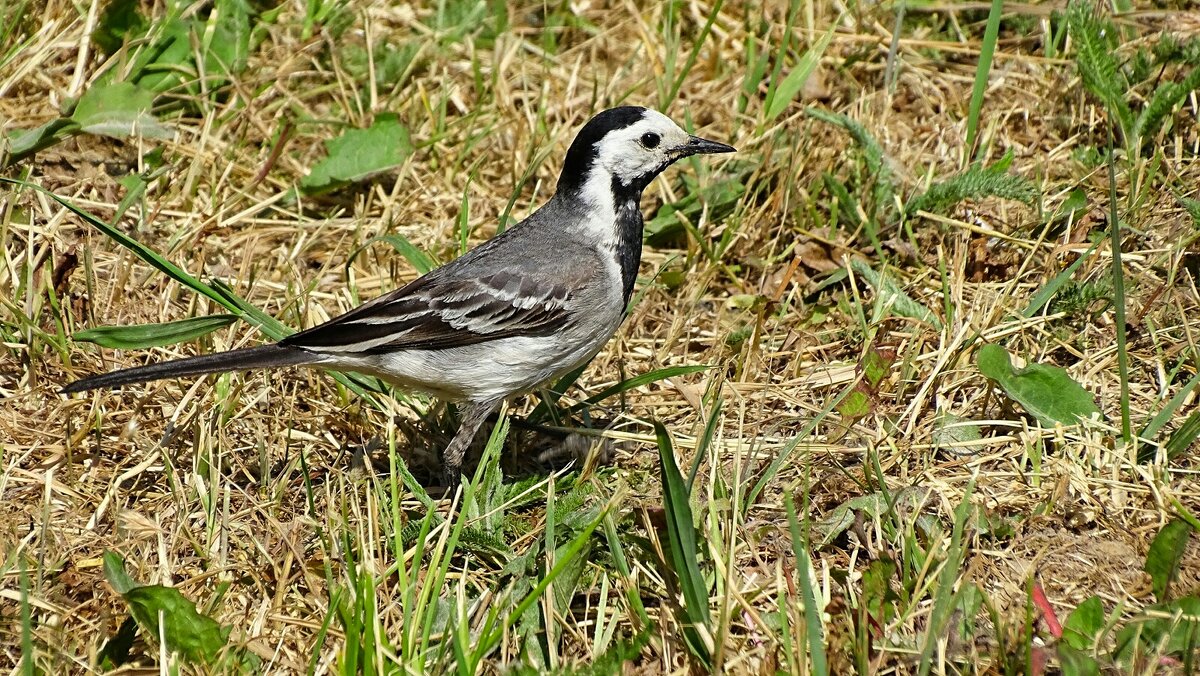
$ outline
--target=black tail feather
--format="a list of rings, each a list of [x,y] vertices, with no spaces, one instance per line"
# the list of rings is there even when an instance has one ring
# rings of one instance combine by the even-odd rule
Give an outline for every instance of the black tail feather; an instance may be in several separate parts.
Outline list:
[[[186,358],[115,371],[80,379],[63,388],[60,393],[67,394],[102,388],[113,388],[128,384],[142,383],[160,379],[201,375],[211,373],[297,365],[314,364],[323,360],[321,356],[299,348],[277,345],[266,345]]]

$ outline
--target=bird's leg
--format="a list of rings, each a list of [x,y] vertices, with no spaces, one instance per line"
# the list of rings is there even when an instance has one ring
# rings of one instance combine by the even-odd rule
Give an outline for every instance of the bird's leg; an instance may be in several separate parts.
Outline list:
[[[461,469],[465,454],[477,432],[490,413],[497,408],[499,402],[491,401],[485,402],[471,402],[462,409],[460,416],[461,421],[459,429],[445,449],[443,456],[443,472],[448,487],[456,487],[461,479]]]

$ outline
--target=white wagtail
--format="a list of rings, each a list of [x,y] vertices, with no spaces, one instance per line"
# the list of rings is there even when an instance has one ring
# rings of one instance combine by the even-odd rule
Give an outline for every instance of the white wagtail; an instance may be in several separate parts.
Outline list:
[[[567,153],[554,196],[522,222],[449,263],[392,292],[368,302],[332,320],[267,345],[193,357],[111,372],[75,381],[61,391],[71,393],[167,378],[270,367],[301,365],[373,374],[403,389],[422,391],[446,400],[465,403],[459,430],[443,452],[446,476],[452,483],[458,480],[465,451],[488,415],[507,399],[571,371],[592,358],[622,323],[639,268],[643,239],[642,190],[673,162],[692,155],[736,151],[729,145],[689,135],[663,113],[629,105],[600,112],[581,129]]]

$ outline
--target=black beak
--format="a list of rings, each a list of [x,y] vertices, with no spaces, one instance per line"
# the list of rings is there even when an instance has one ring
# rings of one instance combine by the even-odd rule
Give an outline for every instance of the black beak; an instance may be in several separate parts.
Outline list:
[[[695,136],[690,136],[688,143],[680,149],[681,156],[689,156],[699,154],[729,153],[736,152],[735,148],[729,145]]]

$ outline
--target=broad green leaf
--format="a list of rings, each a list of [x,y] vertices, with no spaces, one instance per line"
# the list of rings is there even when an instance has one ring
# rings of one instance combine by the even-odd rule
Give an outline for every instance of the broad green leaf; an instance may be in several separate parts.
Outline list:
[[[1063,625],[1063,635],[1062,640],[1072,647],[1078,650],[1088,650],[1092,648],[1104,627],[1105,623],[1105,615],[1101,599],[1097,596],[1092,596],[1075,608],[1067,617]]]
[[[188,318],[165,323],[143,324],[139,325],[98,327],[77,332],[73,336],[74,340],[94,343],[108,348],[125,349],[135,349],[176,344],[202,336],[229,325],[238,320],[238,316],[230,314],[213,315]]]
[[[126,617],[115,634],[109,637],[104,643],[97,657],[97,662],[103,672],[112,671],[130,661],[130,654],[136,640],[138,629],[137,621],[130,617]]]
[[[845,421],[849,424],[866,416],[870,413],[872,408],[870,396],[866,392],[856,388],[847,394],[847,396],[840,401],[836,407],[839,414],[849,420]]]
[[[1086,208],[1088,203],[1086,192],[1081,188],[1074,188],[1069,192],[1067,197],[1060,205],[1057,211],[1058,216],[1073,216],[1077,213]]]
[[[120,594],[124,594],[138,585],[126,572],[123,559],[119,555],[114,552],[106,550],[103,554],[102,558],[105,577],[113,588]]]
[[[134,53],[128,79],[142,88],[158,93],[166,92],[194,81],[195,66],[191,39],[193,22],[180,17],[181,5],[170,7],[168,16],[154,21],[145,36],[139,36],[142,45]],[[110,75],[115,78],[118,71],[110,71]]]
[[[123,558],[111,551],[106,551],[103,556],[105,575],[113,587],[126,600],[132,616],[146,636],[156,641],[162,640],[169,652],[177,653],[186,662],[194,664],[219,665],[245,673],[254,671],[258,665],[258,657],[243,650],[225,651],[232,628],[222,626],[215,620],[199,612],[194,603],[182,595],[178,589],[157,585],[138,585],[126,572]]]
[[[214,663],[227,642],[230,629],[222,626],[211,618],[198,612],[194,603],[184,597],[177,589],[158,585],[148,585],[134,588],[123,594],[132,614],[147,634],[156,638],[162,637],[168,650],[179,653],[186,662],[210,664]]]
[[[327,157],[314,166],[309,174],[300,181],[300,188],[307,194],[319,194],[353,182],[360,181],[400,166],[413,150],[408,131],[395,114],[379,114],[370,128],[348,130],[338,137],[326,141]]]
[[[863,572],[861,601],[864,605],[868,614],[881,626],[886,626],[895,614],[895,602],[900,599],[891,586],[891,581],[896,577],[897,569],[895,561],[887,557],[873,560]]]
[[[999,345],[989,344],[980,348],[977,357],[977,365],[983,374],[1000,385],[1009,397],[1021,404],[1043,426],[1052,427],[1056,424],[1073,425],[1100,412],[1092,395],[1069,376],[1066,371],[1056,366],[1040,364],[1030,364],[1024,369],[1014,370],[1009,353]]]
[[[96,83],[84,92],[77,104],[71,118],[83,132],[120,138],[136,135],[152,138],[170,139],[174,134],[149,113],[153,106],[155,94],[128,82]]]
[[[896,358],[895,350],[871,347],[860,361],[860,367],[866,384],[872,393],[877,393],[882,382],[888,375]]]
[[[975,583],[965,583],[956,595],[956,603],[955,614],[958,618],[957,625],[958,636],[964,641],[970,640],[975,634],[976,625],[975,621],[985,599],[983,591]]]
[[[1062,676],[1100,676],[1099,664],[1092,656],[1069,645],[1059,643],[1056,648]]]
[[[205,57],[205,67],[210,75],[226,76],[239,73],[245,69],[251,48],[251,12],[248,0],[216,0],[213,4],[213,11],[209,19],[209,31],[204,32],[211,37]]]
[[[0,157],[4,164],[0,164],[0,168],[16,163],[43,149],[54,145],[79,132],[79,125],[69,117],[59,117],[30,130],[15,130],[8,133],[8,158]]]
[[[1161,602],[1166,600],[1170,586],[1178,570],[1182,558],[1193,530],[1192,526],[1184,520],[1177,518],[1166,524],[1157,534],[1151,544],[1144,567],[1145,572],[1150,575],[1155,596]]]
[[[708,630],[711,620],[707,583],[699,567],[699,553],[697,545],[697,534],[686,483],[678,467],[669,432],[656,420],[654,424],[658,442],[660,472],[668,538],[673,571],[684,598],[686,620],[683,624],[686,643],[696,657],[707,667],[711,665],[711,635]]]
[[[766,121],[769,123],[783,113],[800,92],[818,64],[823,54],[830,42],[837,24],[833,22],[826,33],[804,53],[796,65],[774,90],[766,112]]]

